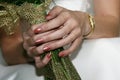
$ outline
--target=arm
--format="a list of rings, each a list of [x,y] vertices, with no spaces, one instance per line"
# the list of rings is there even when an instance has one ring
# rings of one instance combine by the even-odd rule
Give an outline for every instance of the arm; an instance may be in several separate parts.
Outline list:
[[[111,1],[107,0],[94,0],[94,5],[95,17],[94,15],[95,19],[95,28],[94,33],[87,37],[90,38],[98,38],[105,37],[103,38],[110,37],[117,37],[119,35],[119,31],[120,25],[119,26],[120,18],[120,3],[119,5],[120,1],[118,0],[109,0]],[[109,5],[108,3],[109,1]]]
[[[53,8],[46,17],[46,18],[48,21],[48,22],[41,24],[35,25],[31,27],[30,32],[28,30],[28,34],[33,36],[26,40],[27,41],[26,43],[29,47],[25,49],[29,52],[29,55],[33,55],[33,57],[36,57],[41,54],[45,51],[49,51],[64,46],[68,44],[71,44],[70,47],[60,52],[58,56],[63,57],[73,52],[77,49],[77,47],[81,45],[84,39],[83,35],[85,35],[90,30],[89,19],[88,21],[88,16],[86,13],[79,11],[73,11],[57,6]],[[87,39],[100,38],[104,38],[117,37],[119,34],[119,23],[120,19],[119,14],[119,9],[120,3],[119,5],[119,0],[111,0],[111,1],[108,5],[107,3],[109,2],[102,0],[94,0],[95,8],[94,7],[95,13],[94,17],[95,19],[95,31],[86,37]],[[35,59],[36,63],[37,66],[39,62],[39,66],[43,65],[42,63],[48,63],[50,59],[46,58],[45,58],[43,62],[42,61],[42,60]],[[37,46],[35,46],[34,50],[31,50],[33,46],[33,45],[37,44]],[[35,34],[30,34],[33,33]]]

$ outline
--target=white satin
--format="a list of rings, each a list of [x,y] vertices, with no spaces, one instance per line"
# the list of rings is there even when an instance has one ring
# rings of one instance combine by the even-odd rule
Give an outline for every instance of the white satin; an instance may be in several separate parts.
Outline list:
[[[73,53],[71,57],[72,61],[80,75],[81,75],[82,80],[120,80],[119,73],[120,75],[120,38],[108,38],[110,39],[103,38],[105,39],[88,40],[84,41],[82,45],[76,50],[77,51]],[[0,80],[43,80],[43,77],[41,76],[37,76],[35,70],[34,66],[28,64],[24,64],[13,66],[6,66],[5,62],[2,56],[2,52],[0,55]],[[91,2],[90,0],[86,1],[88,0],[56,0],[57,5],[62,6],[68,9],[75,10],[80,10],[85,12],[85,11],[93,13],[92,12],[92,6],[90,2]],[[51,6],[52,7],[53,3]]]

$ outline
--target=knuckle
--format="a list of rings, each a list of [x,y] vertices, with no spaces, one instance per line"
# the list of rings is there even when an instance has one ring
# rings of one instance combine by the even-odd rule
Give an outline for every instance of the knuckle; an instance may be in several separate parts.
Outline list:
[[[62,32],[58,35],[61,35],[61,37],[66,37],[68,33],[68,31],[60,31]]]
[[[47,23],[42,26],[41,27],[41,31],[43,32],[49,30],[50,26],[49,22],[50,23],[49,21],[48,23]]]
[[[66,11],[63,11],[63,13],[61,13],[64,18],[67,17],[65,18],[70,18],[71,16],[70,12]]]
[[[72,26],[77,27],[79,24],[73,17],[71,20]]]
[[[51,40],[53,37],[53,35],[52,34],[49,34],[41,38],[45,41],[44,42]]]
[[[64,37],[62,36],[67,35],[68,31],[68,29],[67,31],[64,27],[63,29],[59,29],[57,33],[57,35],[60,35],[56,37],[60,38],[62,37]]]
[[[59,48],[65,45],[66,44],[65,42],[63,43],[62,40],[60,40],[58,41],[53,45],[54,49]],[[54,46],[55,45],[55,46]]]

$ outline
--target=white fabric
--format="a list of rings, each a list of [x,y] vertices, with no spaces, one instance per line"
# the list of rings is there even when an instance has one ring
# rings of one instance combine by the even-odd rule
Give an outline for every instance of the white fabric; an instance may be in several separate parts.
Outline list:
[[[119,77],[120,71],[120,38],[113,38],[109,39],[105,39],[89,40],[85,41],[81,47],[81,50],[80,47],[76,57],[74,58],[73,62],[82,78],[82,80],[120,80],[120,75]]]
[[[120,80],[120,75],[119,77],[120,71],[120,38],[111,38],[107,39],[103,38],[105,39],[88,40],[84,41],[81,47],[73,53],[71,57],[72,61],[80,75],[81,75],[82,80]],[[43,77],[41,76],[37,76],[35,70],[34,66],[32,65],[24,64],[13,66],[5,66],[5,62],[2,56],[2,53],[0,53],[0,80],[43,80]],[[57,5],[59,5],[65,7],[69,9],[75,10],[88,11],[92,11],[90,10],[91,8],[89,3],[88,5],[88,1],[84,0],[56,0]]]
[[[54,1],[51,5],[52,7],[56,5],[56,4],[60,6],[64,7],[71,10],[78,10],[79,12],[79,10],[83,11],[87,11],[87,7],[88,8],[91,6],[87,3],[89,2],[85,0],[73,0],[75,1],[71,0],[67,1],[69,0],[55,0],[55,4]]]

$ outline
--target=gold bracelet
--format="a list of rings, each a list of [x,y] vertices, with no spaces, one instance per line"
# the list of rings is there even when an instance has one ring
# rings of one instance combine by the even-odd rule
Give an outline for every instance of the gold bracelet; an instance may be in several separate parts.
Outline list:
[[[95,26],[95,24],[94,17],[89,14],[88,13],[88,17],[91,30],[86,34],[82,36],[85,38],[91,34],[92,33],[93,33]]]

